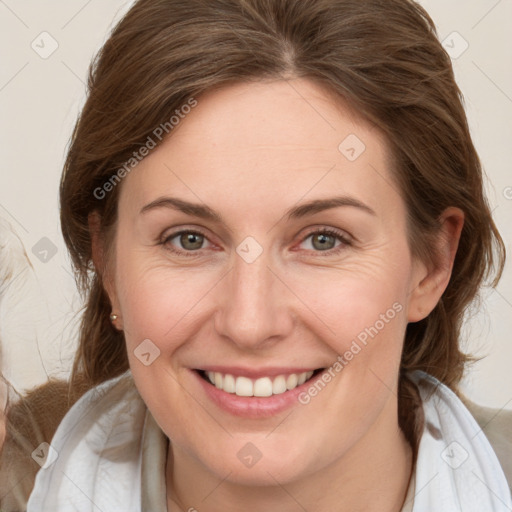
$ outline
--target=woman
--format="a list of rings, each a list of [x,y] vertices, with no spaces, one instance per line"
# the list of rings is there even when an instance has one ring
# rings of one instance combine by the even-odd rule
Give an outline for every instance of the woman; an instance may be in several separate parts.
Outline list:
[[[93,387],[66,415],[53,438],[47,461],[37,477],[27,510],[201,510],[363,510],[367,511],[508,510],[512,505],[504,471],[489,441],[456,393],[469,357],[458,348],[463,313],[486,276],[498,281],[503,265],[504,247],[483,194],[482,176],[449,58],[436,38],[434,24],[422,8],[410,0],[322,0],[307,2],[296,0],[139,0],[116,27],[91,69],[88,99],[74,132],[61,184],[62,229],[87,299],[74,375]]]

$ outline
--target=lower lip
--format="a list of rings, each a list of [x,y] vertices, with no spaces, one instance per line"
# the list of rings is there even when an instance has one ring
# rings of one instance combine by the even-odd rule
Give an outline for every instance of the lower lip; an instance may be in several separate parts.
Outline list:
[[[192,373],[199,382],[207,396],[219,407],[225,411],[239,417],[250,418],[264,418],[274,416],[284,411],[293,406],[301,405],[297,397],[303,392],[319,378],[321,378],[323,372],[320,372],[301,385],[293,389],[280,394],[267,397],[242,397],[232,393],[228,393],[217,388],[202,378],[198,371],[191,370]]]

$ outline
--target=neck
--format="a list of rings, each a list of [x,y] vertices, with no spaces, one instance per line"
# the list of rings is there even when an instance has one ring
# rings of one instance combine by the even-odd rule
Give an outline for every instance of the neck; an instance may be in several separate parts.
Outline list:
[[[254,512],[264,510],[279,510],[283,512],[296,512],[302,510],[313,512],[326,512],[334,510],[345,512],[399,512],[403,507],[413,469],[413,450],[398,425],[396,407],[383,413],[369,431],[342,457],[330,465],[296,480],[286,483],[275,481],[275,485],[263,486],[249,486],[230,481],[228,475],[220,478],[212,473],[201,463],[180,447],[170,444],[166,471],[168,486],[168,512],[186,512],[198,510],[202,512]]]

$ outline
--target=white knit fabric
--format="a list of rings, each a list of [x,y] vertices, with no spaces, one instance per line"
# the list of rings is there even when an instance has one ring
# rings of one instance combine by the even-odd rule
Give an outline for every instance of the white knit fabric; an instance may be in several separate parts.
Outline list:
[[[423,402],[425,417],[425,427],[420,443],[416,471],[415,494],[413,512],[484,512],[512,512],[512,500],[506,478],[495,453],[479,425],[458,397],[446,386],[433,377],[423,372],[417,371],[412,374],[412,379],[418,386]]]

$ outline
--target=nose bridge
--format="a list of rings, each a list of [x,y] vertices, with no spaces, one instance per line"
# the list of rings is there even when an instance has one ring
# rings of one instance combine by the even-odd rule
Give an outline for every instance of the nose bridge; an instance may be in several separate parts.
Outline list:
[[[222,290],[223,297],[217,312],[216,328],[219,334],[229,337],[235,343],[241,346],[254,347],[281,336],[285,335],[291,324],[289,314],[286,310],[286,298],[282,296],[281,287],[273,273],[269,268],[271,264],[268,252],[263,251],[254,259],[254,253],[249,259],[243,251],[243,244],[240,244],[233,259],[233,264]]]

